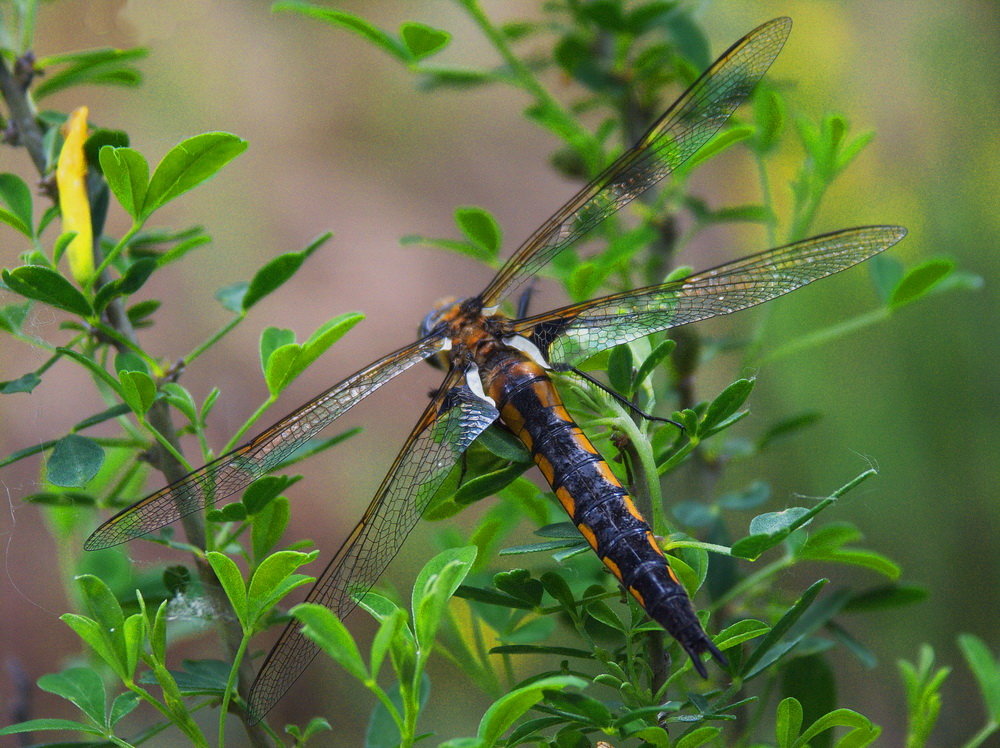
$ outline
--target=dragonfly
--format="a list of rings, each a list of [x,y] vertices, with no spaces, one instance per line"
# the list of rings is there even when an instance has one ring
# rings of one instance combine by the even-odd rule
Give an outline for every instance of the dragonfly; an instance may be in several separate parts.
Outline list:
[[[777,57],[791,29],[791,20],[783,17],[766,22],[729,47],[672,105],[637,142],[567,202],[514,252],[480,294],[437,306],[422,322],[419,340],[382,357],[328,389],[245,444],[131,506],[104,522],[86,542],[87,550],[127,542],[240,492],[276,467],[345,412],[418,362],[431,359],[448,367],[444,379],[404,443],[363,516],[318,577],[307,598],[345,617],[378,579],[464,452],[491,425],[498,424],[520,439],[574,525],[625,590],[681,645],[702,677],[707,677],[704,654],[726,667],[726,659],[697,619],[690,599],[672,570],[652,531],[621,482],[565,408],[551,375],[569,371],[596,353],[659,331],[752,307],[860,263],[898,242],[907,232],[897,225],[848,228],[761,252],[676,280],[606,296],[518,319],[505,314],[501,304],[554,257],[674,171],[723,127]],[[265,660],[248,694],[248,709],[254,721],[261,719],[293,684],[319,651],[294,621],[288,624]]]

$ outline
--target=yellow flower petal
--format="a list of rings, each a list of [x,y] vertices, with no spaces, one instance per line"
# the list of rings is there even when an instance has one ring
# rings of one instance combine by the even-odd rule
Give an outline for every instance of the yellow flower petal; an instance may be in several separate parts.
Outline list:
[[[63,228],[63,232],[77,232],[75,237],[66,249],[70,270],[77,282],[83,284],[89,281],[94,272],[93,239],[90,208],[86,190],[86,163],[83,147],[87,137],[87,124],[88,108],[84,106],[73,111],[63,127],[64,141],[57,163],[56,174]]]

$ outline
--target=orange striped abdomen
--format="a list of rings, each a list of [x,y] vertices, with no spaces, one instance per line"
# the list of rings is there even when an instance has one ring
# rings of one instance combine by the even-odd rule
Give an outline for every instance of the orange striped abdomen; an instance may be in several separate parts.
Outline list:
[[[568,414],[551,380],[540,366],[520,358],[510,358],[496,368],[487,382],[488,392],[496,401],[503,422],[531,451],[533,459],[571,519],[602,561],[651,616],[673,636],[691,656],[696,669],[704,676],[706,671],[698,655],[706,651],[725,662],[700,625],[685,590],[673,574],[648,525],[621,484],[591,442]]]

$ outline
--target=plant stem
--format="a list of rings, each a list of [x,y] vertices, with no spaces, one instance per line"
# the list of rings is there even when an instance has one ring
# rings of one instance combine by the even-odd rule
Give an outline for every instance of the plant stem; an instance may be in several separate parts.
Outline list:
[[[223,337],[227,334],[245,319],[245,314],[240,314],[214,333],[194,349],[188,354],[182,358],[185,365],[189,365],[206,351],[212,347]]]
[[[241,426],[233,435],[222,449],[221,454],[225,454],[233,450],[250,428],[277,399],[275,395],[270,395]]]
[[[758,365],[768,363],[792,354],[827,343],[835,339],[885,320],[891,315],[891,310],[887,307],[879,307],[869,312],[799,337],[756,360]]]
[[[11,114],[11,122],[16,129],[18,141],[28,152],[39,174],[44,177],[48,168],[43,142],[43,133],[37,122],[34,105],[27,93],[27,86],[31,83],[12,74],[8,68],[5,59],[0,58],[0,92],[7,103]]]
[[[220,747],[225,746],[225,742],[224,738],[226,717],[227,717],[232,693],[235,691],[239,674],[239,667],[242,663],[249,640],[249,635],[244,631],[232,665],[228,677],[220,708],[218,734],[218,744]]]

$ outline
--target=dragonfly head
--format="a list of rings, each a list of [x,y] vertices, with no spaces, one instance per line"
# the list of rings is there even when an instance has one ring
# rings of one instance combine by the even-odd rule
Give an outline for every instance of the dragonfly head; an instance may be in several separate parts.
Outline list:
[[[418,328],[418,338],[422,338],[435,333],[446,333],[450,325],[462,311],[461,307],[465,300],[452,296],[440,298],[435,304],[432,309],[424,318]],[[436,368],[447,369],[449,365],[449,357],[445,350],[425,360]]]

